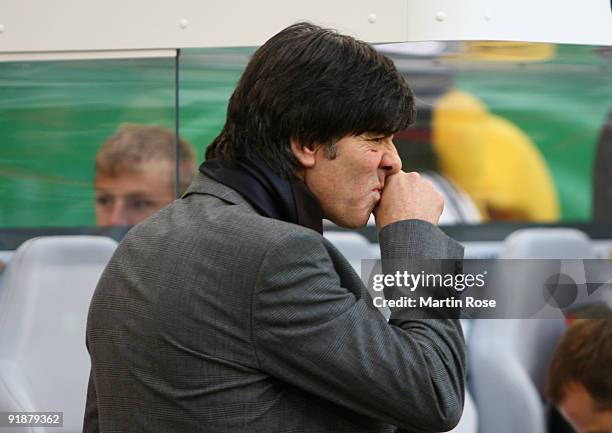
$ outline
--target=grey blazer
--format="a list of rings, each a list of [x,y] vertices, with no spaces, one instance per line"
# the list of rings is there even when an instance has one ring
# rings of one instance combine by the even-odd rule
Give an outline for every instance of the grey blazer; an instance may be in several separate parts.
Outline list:
[[[290,433],[307,432],[393,432],[398,426],[412,432],[447,431],[459,421],[463,405],[465,366],[463,337],[458,320],[405,319],[388,322],[371,304],[371,299],[359,277],[338,250],[317,232],[293,224],[260,216],[237,192],[201,174],[193,182],[184,197],[132,229],[122,241],[100,279],[90,306],[87,327],[87,343],[92,363],[84,423],[84,432],[253,432]],[[462,248],[433,225],[411,219],[391,224],[379,233],[383,260],[411,253],[433,258],[462,257]]]

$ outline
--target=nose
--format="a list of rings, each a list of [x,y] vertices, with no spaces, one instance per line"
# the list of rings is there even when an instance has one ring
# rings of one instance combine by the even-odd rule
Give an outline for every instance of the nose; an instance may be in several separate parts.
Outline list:
[[[114,204],[109,214],[108,221],[110,225],[124,226],[129,225],[129,218],[127,210],[125,204],[122,200],[117,200]]]
[[[385,148],[380,164],[380,168],[384,170],[386,176],[392,175],[398,173],[402,167],[402,163],[401,159],[393,142],[390,142]]]

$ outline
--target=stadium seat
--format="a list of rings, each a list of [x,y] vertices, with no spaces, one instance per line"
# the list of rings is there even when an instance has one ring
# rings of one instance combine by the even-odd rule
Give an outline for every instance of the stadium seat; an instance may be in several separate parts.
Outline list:
[[[519,274],[514,277],[512,291],[507,299],[512,299],[507,319],[478,319],[473,321],[468,351],[468,360],[471,388],[479,416],[479,433],[511,433],[520,432],[545,433],[545,413],[543,399],[543,391],[548,365],[557,343],[565,328],[564,311],[547,304],[530,319],[520,318],[521,311],[526,311],[537,297],[542,298],[542,291],[533,296],[534,287],[520,282],[529,280],[527,275]],[[503,259],[566,259],[567,265],[560,265],[560,269],[578,281],[584,277],[584,268],[575,265],[576,259],[597,257],[588,237],[578,230],[565,228],[535,228],[516,231],[504,241],[499,258]],[[549,266],[540,261],[531,260],[530,265],[534,271],[543,266]]]
[[[109,238],[97,236],[55,236],[31,239],[20,246],[7,267],[5,274],[4,288],[0,298],[0,412],[25,411],[63,412],[63,427],[47,429],[54,432],[81,432],[90,362],[85,345],[85,331],[89,302],[101,273],[115,250],[117,243]],[[39,428],[11,427],[10,433],[46,431]]]
[[[586,234],[579,230],[571,228],[529,228],[515,231],[504,240],[500,254],[500,258],[511,259],[572,259],[595,258],[596,254],[590,239]]]
[[[595,259],[599,257],[590,239],[585,233],[573,228],[533,228],[519,230],[509,235],[503,243],[499,257],[501,259],[530,259],[520,261],[520,271],[515,271],[512,280],[514,287],[506,293],[506,300],[510,301],[509,308],[516,310],[517,314],[508,314],[513,317],[525,317],[517,313],[529,311],[536,305],[542,305],[531,317],[541,319],[564,319],[564,310],[558,308],[554,302],[543,302],[542,285],[546,279],[558,273],[570,277],[576,284],[574,293],[569,289],[559,291],[560,298],[569,304],[566,308],[567,311],[578,306],[598,302],[597,296],[589,295],[586,284],[587,280],[586,270],[589,269],[589,277],[606,282],[611,276],[605,272],[607,265],[602,266],[600,275],[594,275],[600,262],[592,261],[584,263],[583,259]],[[559,259],[550,261],[540,259]],[[535,282],[537,287],[533,287]]]
[[[343,255],[350,263],[358,274],[362,271],[361,266],[363,259],[380,259],[380,250],[378,244],[371,243],[364,237],[358,233],[352,232],[326,231],[324,235]]]

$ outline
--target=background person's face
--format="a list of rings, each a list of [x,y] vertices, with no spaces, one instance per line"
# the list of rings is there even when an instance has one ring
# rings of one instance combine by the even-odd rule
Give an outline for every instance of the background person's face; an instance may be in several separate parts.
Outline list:
[[[595,402],[589,393],[583,385],[578,383],[572,382],[567,386],[564,399],[559,408],[563,414],[570,422],[578,433],[612,433],[612,410],[597,410]]]
[[[113,176],[97,174],[95,182],[96,210],[96,224],[100,226],[107,226],[114,225],[123,226],[137,224],[167,205],[175,199],[174,177],[174,164],[168,161],[148,161],[137,165],[128,169],[120,170]]]
[[[325,217],[329,219],[340,226],[351,228],[361,227],[366,224],[374,208],[380,199],[385,182],[386,176],[396,173],[401,169],[401,162],[391,137],[385,137],[374,134],[365,134],[361,136],[346,136],[337,142],[337,153],[334,159],[327,158],[324,147],[319,147],[315,154],[315,162],[314,166],[304,170],[303,175],[305,183],[321,203]]]

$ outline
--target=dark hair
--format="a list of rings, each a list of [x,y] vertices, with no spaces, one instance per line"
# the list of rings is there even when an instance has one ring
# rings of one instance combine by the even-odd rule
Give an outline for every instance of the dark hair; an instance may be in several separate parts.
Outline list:
[[[225,127],[207,148],[206,159],[219,157],[230,161],[249,159],[257,155],[263,158],[277,174],[287,177],[294,175],[298,166],[290,145],[292,139],[303,146],[323,145],[330,146],[346,135],[357,135],[368,132],[384,135],[390,135],[409,126],[415,119],[414,97],[409,85],[396,69],[392,61],[364,42],[309,23],[298,23],[283,30],[271,38],[255,52],[230,99]]]
[[[565,398],[568,385],[573,382],[582,384],[596,403],[596,410],[612,410],[612,376],[609,371],[612,364],[612,320],[584,320],[578,321],[570,327],[562,339],[555,352],[549,371],[547,389],[547,394],[554,404],[559,405]]]

